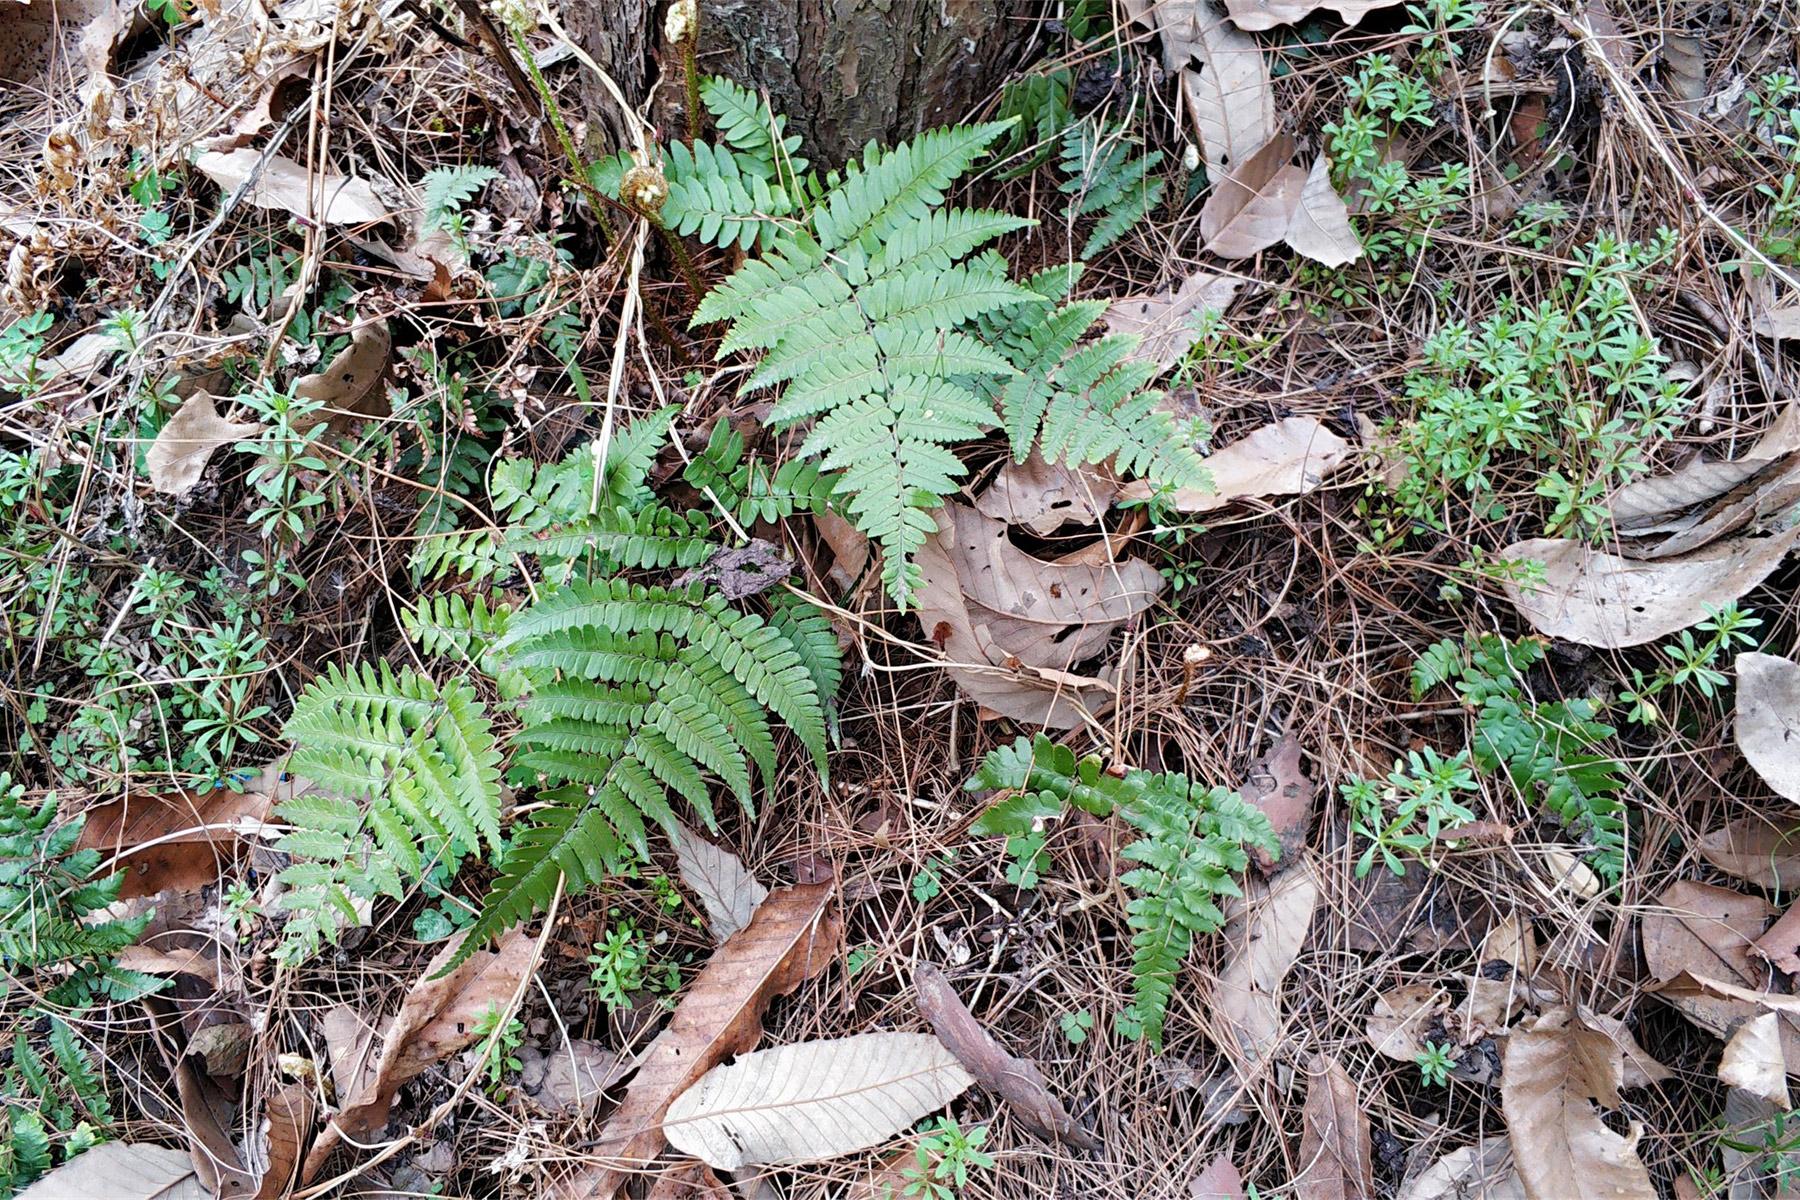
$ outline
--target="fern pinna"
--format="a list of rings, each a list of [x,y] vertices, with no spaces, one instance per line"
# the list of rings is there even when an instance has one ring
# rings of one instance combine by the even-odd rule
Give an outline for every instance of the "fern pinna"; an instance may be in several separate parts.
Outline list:
[[[314,953],[322,941],[335,942],[340,927],[358,922],[357,904],[385,894],[398,900],[440,860],[458,858],[485,845],[499,853],[499,753],[485,712],[468,683],[438,685],[426,676],[381,664],[330,668],[302,692],[283,733],[296,744],[286,769],[312,786],[278,805],[274,815],[292,828],[276,845],[295,860],[280,876],[288,889],[281,904],[289,913],[282,951],[291,960]]]
[[[1216,897],[1240,895],[1237,879],[1248,868],[1247,846],[1278,856],[1280,845],[1266,815],[1232,791],[1203,788],[1180,773],[1153,774],[1137,769],[1118,776],[1105,771],[1097,756],[1078,758],[1073,751],[1041,734],[989,752],[965,787],[972,792],[1006,791],[1012,794],[991,805],[971,829],[978,836],[1024,836],[1071,804],[1097,816],[1117,814],[1144,835],[1123,849],[1123,857],[1140,865],[1120,878],[1135,895],[1126,907],[1133,948],[1134,1003],[1120,1020],[1121,1029],[1141,1035],[1160,1050],[1170,995],[1195,935],[1217,931],[1225,922]]]
[[[767,781],[775,776],[776,746],[769,716],[772,712],[794,732],[824,775],[826,738],[824,699],[837,683],[836,644],[806,613],[779,606],[774,620],[732,609],[724,599],[697,586],[664,588],[611,579],[564,585],[512,616],[491,654],[530,681],[509,773],[517,782],[539,786],[538,800],[550,803],[516,838],[462,948],[465,956],[489,937],[547,907],[560,881],[575,889],[601,880],[630,857],[648,854],[647,821],[674,835],[677,817],[672,800],[682,801],[710,827],[717,827],[708,776],[719,779],[747,811],[753,811],[752,768]]]

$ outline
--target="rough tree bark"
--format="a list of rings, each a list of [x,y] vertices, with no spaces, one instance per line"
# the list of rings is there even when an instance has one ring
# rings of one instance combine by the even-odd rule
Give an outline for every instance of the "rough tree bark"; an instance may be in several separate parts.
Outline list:
[[[890,144],[923,129],[960,120],[993,91],[1023,55],[1045,6],[1035,0],[701,0],[699,58],[702,71],[724,75],[767,94],[805,141],[807,155],[826,166],[840,163],[871,139]],[[682,101],[679,58],[662,40],[664,4],[643,0],[566,0],[565,21],[585,50],[610,70],[628,97],[640,99],[662,63],[659,116],[678,122]],[[609,108],[596,91],[589,111],[605,128],[617,130]]]

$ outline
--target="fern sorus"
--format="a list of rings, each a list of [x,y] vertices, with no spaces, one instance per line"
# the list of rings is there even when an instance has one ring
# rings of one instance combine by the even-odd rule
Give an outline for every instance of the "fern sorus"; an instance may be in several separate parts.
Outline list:
[[[1116,813],[1143,835],[1121,852],[1138,866],[1122,875],[1122,881],[1134,894],[1127,907],[1127,923],[1132,931],[1134,1002],[1118,1021],[1122,1031],[1143,1037],[1160,1050],[1170,995],[1195,935],[1217,931],[1225,920],[1216,898],[1239,895],[1237,879],[1248,867],[1247,847],[1279,855],[1279,843],[1266,815],[1232,791],[1201,787],[1180,773],[1152,774],[1138,769],[1114,776],[1095,756],[1084,757],[1040,734],[988,753],[966,786],[970,792],[1011,792],[988,808],[971,829],[977,836],[1025,836],[1072,804],[1099,817]]]
[[[1601,746],[1617,733],[1614,727],[1599,720],[1600,707],[1590,698],[1538,702],[1529,692],[1525,674],[1544,659],[1545,645],[1537,640],[1510,641],[1494,634],[1470,634],[1461,645],[1448,638],[1427,649],[1414,666],[1412,685],[1416,697],[1449,683],[1477,716],[1472,746],[1475,762],[1485,771],[1503,770],[1519,790],[1537,800],[1592,847],[1588,861],[1607,881],[1617,883],[1623,875],[1628,825],[1621,795],[1625,785],[1624,767]]]
[[[412,671],[397,672],[384,664],[329,669],[302,692],[284,732],[296,744],[287,770],[312,786],[277,806],[275,816],[291,828],[276,846],[294,860],[280,875],[287,888],[281,904],[289,913],[282,950],[291,961],[306,957],[359,918],[358,905],[384,895],[399,899],[439,861],[459,858],[484,844],[499,853],[499,755],[486,715],[472,688],[458,681],[442,686]]]
[[[826,723],[822,687],[836,686],[836,640],[826,642],[804,613],[785,613],[770,621],[731,608],[722,598],[695,587],[650,587],[612,579],[565,585],[512,616],[492,652],[497,662],[521,672],[530,684],[509,772],[516,782],[538,786],[545,807],[517,837],[464,944],[464,952],[548,906],[560,880],[572,889],[600,881],[630,857],[647,855],[647,821],[673,834],[677,820],[671,798],[684,802],[708,827],[717,827],[708,777],[719,779],[747,811],[753,809],[751,767],[766,781],[774,779],[777,752],[769,714],[779,717],[807,748],[822,775],[825,768]]]
[[[86,816],[57,824],[58,804],[53,794],[34,806],[26,801],[23,787],[0,772],[0,968],[13,980],[34,980],[44,988],[47,1003],[60,1008],[74,1008],[98,998],[129,1002],[161,989],[167,981],[116,966],[116,953],[137,941],[151,914],[110,921],[96,915],[117,899],[124,874],[94,878],[103,857],[98,849],[76,849]]]

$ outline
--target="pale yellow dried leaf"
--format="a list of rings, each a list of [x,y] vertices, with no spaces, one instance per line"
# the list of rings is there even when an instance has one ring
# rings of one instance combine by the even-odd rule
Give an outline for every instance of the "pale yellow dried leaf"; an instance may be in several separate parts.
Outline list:
[[[1199,144],[1208,176],[1216,180],[1245,160],[1277,133],[1273,89],[1266,57],[1258,42],[1213,8],[1209,0],[1162,0],[1152,11],[1161,35],[1164,70],[1179,77],[1182,99]]]
[[[1651,642],[1690,626],[1724,603],[1739,598],[1771,574],[1800,539],[1800,526],[1766,538],[1731,538],[1684,556],[1645,562],[1600,551],[1580,540],[1534,539],[1510,545],[1499,552],[1499,558],[1534,560],[1545,564],[1543,583],[1531,586],[1508,580],[1502,585],[1517,609],[1540,634],[1613,650]]]
[[[255,180],[244,198],[258,207],[285,211],[293,215],[332,225],[362,225],[386,220],[390,214],[367,180],[331,173],[315,174],[290,159],[275,154],[265,158],[264,152],[253,147],[201,153],[193,165],[230,194],[255,175]]]
[[[1124,297],[1114,301],[1102,316],[1109,334],[1135,334],[1142,340],[1130,357],[1156,363],[1165,370],[1175,365],[1185,355],[1198,336],[1195,323],[1208,310],[1222,311],[1229,306],[1239,289],[1251,281],[1238,277],[1221,275],[1206,271],[1196,271],[1170,292]]]
[[[1768,786],[1789,800],[1800,801],[1800,665],[1789,659],[1763,653],[1744,653],[1737,656],[1736,739],[1745,758]]]
[[[1308,174],[1290,163],[1294,150],[1294,139],[1286,133],[1277,133],[1217,182],[1201,210],[1200,230],[1206,252],[1229,258],[1249,257],[1280,242],[1288,235]]]
[[[1350,223],[1348,208],[1331,184],[1329,159],[1321,156],[1314,163],[1307,175],[1285,237],[1286,244],[1302,255],[1330,267],[1342,266],[1360,257],[1363,252],[1361,243]]]
[[[1297,24],[1317,9],[1323,8],[1337,13],[1348,26],[1356,26],[1368,12],[1398,4],[1402,0],[1225,0],[1226,9],[1233,22],[1241,29],[1254,32],[1267,30],[1280,25]]]
[[[877,1146],[953,1100],[975,1081],[937,1037],[926,1034],[877,1032],[752,1052],[727,1065],[714,1067],[671,1103],[661,1124],[670,1144],[724,1171],[746,1166],[820,1162]]]
[[[1023,464],[1008,460],[987,487],[975,499],[975,508],[984,515],[1012,526],[1023,526],[1044,537],[1068,524],[1095,525],[1121,489],[1119,481],[1106,467],[1084,464],[1077,467],[1047,462],[1035,450]]]
[[[102,1196],[110,1200],[211,1200],[212,1192],[199,1182],[188,1152],[150,1144],[105,1141],[75,1157],[16,1194],[15,1200],[94,1200]]]
[[[183,495],[198,483],[212,454],[221,448],[256,436],[262,427],[255,422],[231,422],[218,414],[212,395],[197,390],[160,431],[146,452],[146,465],[151,485],[156,491],[172,495]]]
[[[1228,1052],[1243,1082],[1250,1082],[1277,1050],[1281,1031],[1280,988],[1306,939],[1321,893],[1314,866],[1307,859],[1283,871],[1267,882],[1249,881],[1220,936],[1226,954],[1214,987],[1210,1010],[1216,1022],[1215,1040]]]
[[[1434,1018],[1443,1015],[1449,1008],[1448,995],[1442,989],[1429,984],[1406,984],[1388,990],[1375,999],[1365,1023],[1365,1037],[1378,1053],[1395,1060],[1411,1062],[1423,1052],[1425,1038]]]
[[[1355,448],[1311,416],[1292,416],[1257,429],[1244,438],[1207,456],[1202,462],[1213,478],[1212,490],[1180,488],[1167,498],[1175,509],[1186,514],[1211,511],[1243,499],[1285,495],[1303,495],[1319,487],[1325,478],[1351,458]],[[1120,494],[1123,501],[1140,501],[1149,497],[1154,489],[1142,481],[1128,484]]]
[[[391,335],[386,321],[374,321],[354,327],[350,342],[320,371],[300,378],[293,385],[292,394],[298,398],[318,401],[325,406],[313,421],[382,415],[385,410],[385,397],[382,386],[391,360]]]
[[[1726,1044],[1717,1072],[1719,1079],[1729,1085],[1742,1088],[1772,1103],[1780,1110],[1791,1108],[1786,1080],[1786,1068],[1781,1039],[1780,1018],[1775,1012],[1764,1012],[1742,1023]]]

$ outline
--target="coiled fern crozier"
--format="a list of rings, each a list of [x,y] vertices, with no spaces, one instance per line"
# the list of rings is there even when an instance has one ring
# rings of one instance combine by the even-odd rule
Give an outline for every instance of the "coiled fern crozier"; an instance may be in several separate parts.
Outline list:
[[[717,828],[708,776],[720,779],[746,811],[754,811],[751,767],[766,781],[774,777],[777,751],[769,714],[779,717],[809,751],[822,777],[825,771],[825,699],[838,684],[836,643],[823,619],[782,605],[771,620],[733,609],[723,598],[700,587],[647,586],[614,579],[565,585],[514,615],[490,653],[530,682],[510,771],[516,782],[539,786],[538,800],[549,803],[515,839],[463,945],[459,961],[488,938],[548,907],[560,881],[572,889],[600,881],[629,858],[648,853],[647,822],[676,835],[675,801],[684,802],[708,827]]]
[[[1230,790],[1201,787],[1180,773],[1153,774],[1137,769],[1118,776],[1107,772],[1096,755],[1078,759],[1072,750],[1041,735],[990,751],[966,785],[968,791],[1003,791],[1013,793],[990,807],[971,829],[978,836],[1024,836],[1040,822],[1061,815],[1069,804],[1101,817],[1117,814],[1144,835],[1123,849],[1122,856],[1141,865],[1121,877],[1135,895],[1126,908],[1133,949],[1134,1002],[1119,1024],[1160,1050],[1170,995],[1195,936],[1219,930],[1225,920],[1216,898],[1241,894],[1237,881],[1248,866],[1247,846],[1278,854],[1280,845],[1266,815]]]

